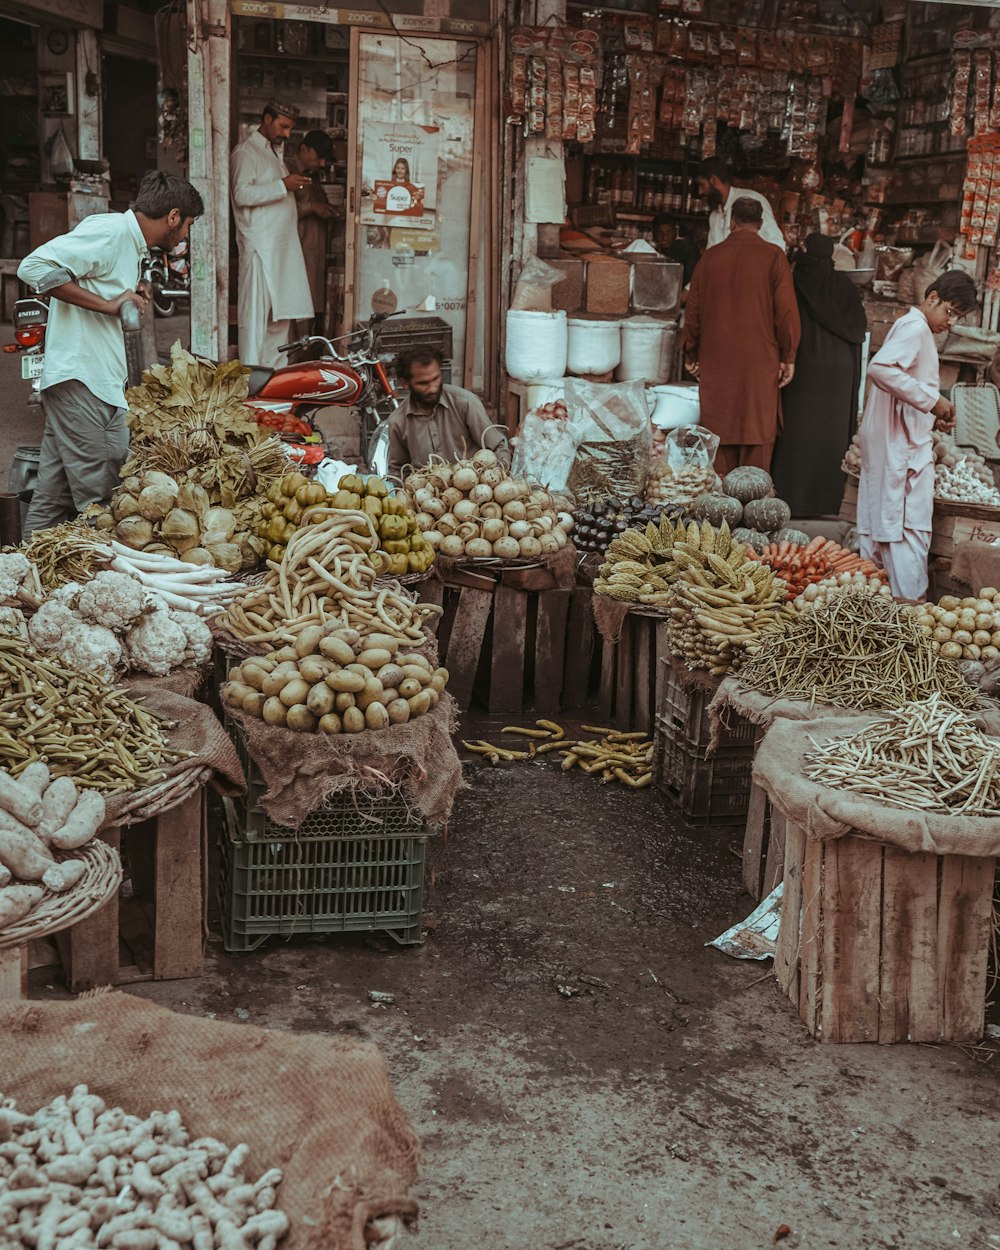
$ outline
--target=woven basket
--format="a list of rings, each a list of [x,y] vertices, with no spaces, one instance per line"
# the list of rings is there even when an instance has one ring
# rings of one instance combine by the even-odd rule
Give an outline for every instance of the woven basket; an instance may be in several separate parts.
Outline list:
[[[0,930],[0,949],[21,946],[27,942],[70,927],[94,914],[111,899],[120,887],[123,877],[122,866],[117,852],[101,840],[95,839],[84,847],[63,859],[83,859],[86,864],[86,872],[76,886],[64,892],[50,893],[26,916],[14,924]]]
[[[200,769],[190,768],[152,785],[135,791],[127,797],[121,805],[116,803],[113,816],[107,823],[122,827],[153,819],[188,799],[210,780],[213,771],[211,767],[206,766]]]

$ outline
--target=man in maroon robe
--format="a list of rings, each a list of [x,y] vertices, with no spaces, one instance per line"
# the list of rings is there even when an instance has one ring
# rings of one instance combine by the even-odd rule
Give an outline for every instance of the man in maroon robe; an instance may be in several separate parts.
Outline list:
[[[721,476],[741,464],[769,469],[780,420],[779,389],[791,381],[800,334],[800,321],[791,269],[782,251],[761,239],[762,209],[758,202],[741,196],[733,205],[731,234],[721,245],[707,250],[697,264],[687,298],[682,346],[688,369],[699,382],[701,423],[721,438],[715,464]]]

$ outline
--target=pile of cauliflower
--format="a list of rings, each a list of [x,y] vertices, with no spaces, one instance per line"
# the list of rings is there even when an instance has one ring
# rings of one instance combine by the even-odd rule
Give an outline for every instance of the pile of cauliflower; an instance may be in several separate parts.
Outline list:
[[[86,583],[69,582],[53,592],[28,622],[29,639],[38,649],[56,654],[69,665],[98,673],[110,682],[121,669],[163,676],[178,667],[199,667],[211,658],[213,641],[210,629],[196,613],[175,609],[128,574],[104,570]]]

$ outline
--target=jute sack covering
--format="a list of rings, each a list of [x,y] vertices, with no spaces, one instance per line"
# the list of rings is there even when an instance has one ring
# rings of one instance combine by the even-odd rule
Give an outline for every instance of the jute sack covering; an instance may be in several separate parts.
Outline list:
[[[266,813],[277,824],[294,829],[329,796],[354,787],[373,797],[399,787],[408,804],[430,824],[445,825],[450,817],[454,799],[463,783],[461,765],[451,736],[457,729],[456,704],[450,695],[443,694],[435,709],[404,724],[357,734],[302,734],[271,726],[238,710],[231,713],[246,731],[250,756],[260,769],[269,789],[260,801]]]
[[[843,719],[867,716],[871,719],[872,713],[833,705],[781,698],[757,691],[741,682],[738,676],[729,676],[723,680],[709,708],[712,725],[712,744],[717,745],[724,728],[724,715],[727,711],[734,712],[766,728],[779,719],[797,721],[825,721],[830,718]],[[983,697],[976,708],[969,713],[979,729],[988,735],[1000,737],[1000,704],[994,699]]]
[[[612,645],[619,641],[629,610],[629,603],[604,595],[594,593],[592,597],[592,604],[595,623],[602,638]]]
[[[784,719],[775,720],[758,748],[753,769],[754,780],[766,791],[775,805],[808,837],[821,842],[854,833],[912,852],[986,857],[1000,854],[1000,818],[918,812],[887,806],[865,796],[827,787],[806,777],[804,756],[831,738],[852,736],[881,718],[867,713],[826,719],[805,725]]]
[[[1000,586],[1000,547],[990,543],[977,541],[969,541],[956,544],[951,561],[951,579],[965,583],[970,589],[970,593],[978,595],[978,591],[983,588]]]
[[[418,1206],[407,1194],[415,1179],[419,1145],[407,1117],[395,1099],[381,1054],[373,1044],[341,1037],[289,1033],[181,1015],[125,993],[105,992],[66,1002],[0,1002],[0,1091],[29,1113],[82,1082],[107,1102],[144,1117],[154,1110],[178,1109],[192,1137],[211,1135],[232,1146],[245,1141],[251,1148],[246,1175],[255,1177],[274,1166],[285,1172],[277,1201],[293,1225],[282,1250],[367,1250],[364,1229],[369,1220],[392,1216],[414,1219]]]
[[[191,755],[167,767],[165,771],[168,778],[180,778],[185,772],[212,769],[211,783],[220,794],[231,796],[242,793],[246,788],[246,782],[233,743],[210,708],[202,703],[174,692],[162,684],[162,679],[132,679],[127,685],[131,697],[152,713],[177,725],[165,733],[169,746],[174,749],[188,751]],[[128,806],[132,795],[108,795],[106,826],[118,824],[117,815]]]

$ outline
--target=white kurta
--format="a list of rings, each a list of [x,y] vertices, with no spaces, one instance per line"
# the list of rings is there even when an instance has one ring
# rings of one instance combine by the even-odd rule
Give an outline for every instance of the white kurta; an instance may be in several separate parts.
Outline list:
[[[934,474],[932,431],[935,419],[931,412],[940,397],[938,352],[928,323],[921,310],[914,308],[893,324],[885,341],[868,366],[870,389],[859,434],[862,460],[858,498],[858,528],[862,542],[862,554],[879,562],[887,569],[895,596],[919,600],[927,591],[927,555],[933,520]]]
[[[710,215],[707,247],[710,248],[725,241],[729,236],[731,229],[731,216],[734,203],[738,198],[750,198],[762,204],[763,222],[758,236],[767,242],[779,247],[785,252],[787,247],[784,237],[774,217],[769,201],[761,194],[749,189],[731,187],[726,203],[723,207],[713,210]]]
[[[280,362],[268,340],[268,326],[291,319],[313,319],[313,309],[307,273],[298,232],[298,217],[294,195],[282,183],[288,172],[283,160],[257,129],[235,148],[230,159],[231,192],[240,258],[238,315],[240,360],[248,364],[274,365]]]

